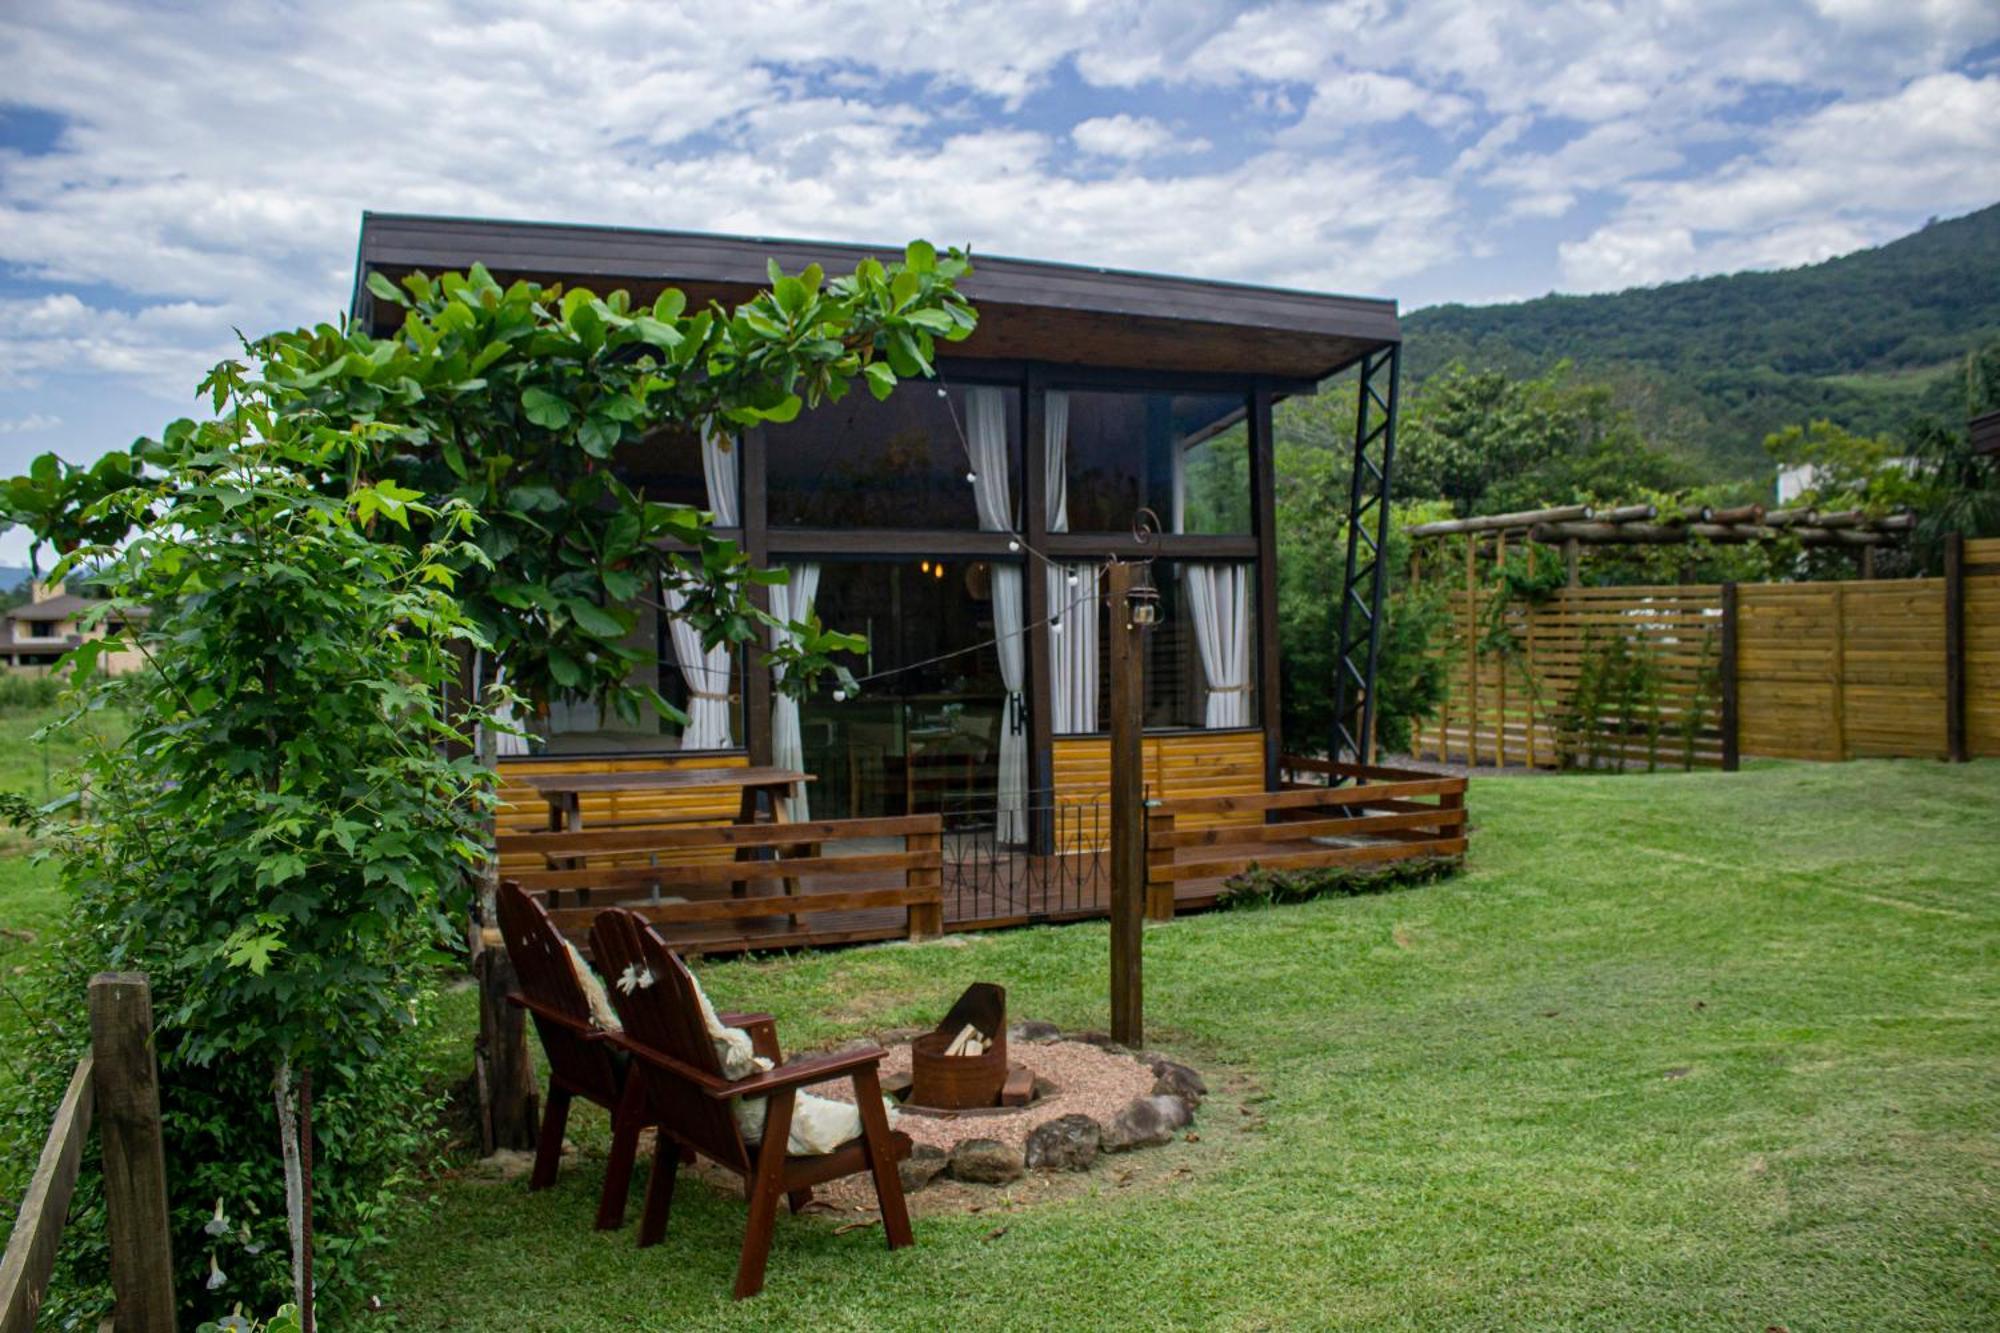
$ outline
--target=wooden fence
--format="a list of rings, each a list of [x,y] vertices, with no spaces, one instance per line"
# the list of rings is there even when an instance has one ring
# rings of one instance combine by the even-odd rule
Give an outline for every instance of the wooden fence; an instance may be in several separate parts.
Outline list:
[[[1450,595],[1451,633],[1432,650],[1447,664],[1449,690],[1445,704],[1417,728],[1418,755],[1475,765],[1732,767],[1737,754],[1827,760],[1874,756],[2000,756],[2000,539],[1954,544],[1945,578],[1801,584],[1696,585],[1561,589],[1547,603],[1495,605],[1494,589],[1460,587]]]
[[[91,1047],[72,1074],[0,1262],[0,1333],[32,1333],[47,1289],[94,1119],[100,1138],[111,1272],[116,1304],[107,1326],[118,1333],[172,1333],[175,1323],[163,1140],[152,1038],[151,996],[147,980],[142,974],[104,973],[93,978],[89,987]]]

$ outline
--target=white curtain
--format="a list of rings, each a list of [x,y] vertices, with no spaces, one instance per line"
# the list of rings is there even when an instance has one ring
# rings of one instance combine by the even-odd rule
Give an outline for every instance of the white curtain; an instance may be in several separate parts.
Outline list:
[[[1205,728],[1247,727],[1250,719],[1249,702],[1250,627],[1248,613],[1248,566],[1243,564],[1209,565],[1192,564],[1182,567],[1197,644],[1207,686]]]
[[[1095,565],[1070,565],[1047,570],[1049,607],[1060,616],[1060,631],[1052,630],[1049,640],[1051,663],[1051,724],[1054,734],[1086,734],[1098,731],[1099,631],[1100,570]]]
[[[805,619],[815,599],[821,567],[814,562],[786,566],[789,583],[769,588],[770,614],[783,623]],[[805,772],[801,719],[797,701],[779,691],[774,693],[772,712],[772,754],[774,766]],[[798,823],[810,818],[805,784],[799,783],[787,803],[789,818]],[[771,635],[774,646],[795,642],[797,637],[787,629],[773,628]],[[773,666],[774,683],[784,680],[782,666]]]
[[[680,589],[667,587],[664,596],[673,648],[689,694],[688,721],[681,737],[681,750],[718,750],[730,748],[732,743],[730,699],[730,649],[726,641],[704,650],[698,630],[679,614],[687,601]]]
[[[1015,843],[1026,838],[1027,746],[1025,723],[1024,581],[1017,564],[994,562],[992,584],[997,656],[1007,698],[1001,721],[998,756],[997,838]],[[1003,389],[975,386],[966,391],[967,437],[975,473],[974,494],[982,532],[1014,532],[1015,524],[1009,485],[1010,465]]]
[[[738,455],[735,440],[720,432],[711,422],[702,432],[702,456],[709,508],[713,512],[715,526],[729,528],[740,526],[739,476]]]
[[[1062,391],[1048,391],[1044,400],[1045,442],[1045,487],[1048,531],[1066,533],[1069,529],[1067,506],[1067,447],[1069,405],[1067,393]]]
[[[1100,570],[1093,564],[1052,565],[1047,571],[1049,607],[1062,628],[1049,634],[1052,728],[1055,734],[1095,733],[1097,719]],[[1068,532],[1067,491],[1067,449],[1069,404],[1067,392],[1049,391],[1044,399],[1046,508],[1047,526],[1051,532]]]

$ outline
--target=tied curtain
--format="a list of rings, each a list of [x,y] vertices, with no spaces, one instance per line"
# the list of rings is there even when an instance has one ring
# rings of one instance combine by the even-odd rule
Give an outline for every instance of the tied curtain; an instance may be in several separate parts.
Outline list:
[[[674,651],[689,695],[688,722],[681,739],[681,750],[722,750],[732,745],[729,687],[731,674],[730,647],[725,643],[704,649],[699,632],[679,615],[687,601],[681,590],[670,586],[663,589],[663,603],[669,615],[668,625]],[[734,441],[709,424],[702,431],[702,459],[709,507],[717,527],[735,527],[740,522],[739,479]]]
[[[1021,842],[1027,838],[1026,804],[1028,759],[1025,711],[1024,586],[1020,565],[995,561],[991,574],[997,657],[1007,701],[1003,712],[998,751],[998,792],[996,808],[996,839],[1003,842]],[[973,387],[966,390],[967,441],[972,454],[975,499],[981,532],[1015,532],[1014,512],[1009,487],[1010,468],[1004,390],[991,387]]]
[[[1182,570],[1207,690],[1204,726],[1211,729],[1248,726],[1250,719],[1249,701],[1250,639],[1248,580],[1249,566],[1242,564],[1190,564]]]
[[[1047,570],[1048,606],[1058,619],[1049,636],[1052,730],[1056,734],[1094,733],[1098,728],[1099,628],[1100,569],[1094,564],[1051,565]],[[1047,525],[1050,532],[1068,532],[1067,487],[1068,393],[1050,390],[1044,400]]]
[[[803,620],[810,612],[816,594],[821,568],[816,562],[785,565],[789,582],[769,588],[770,614],[785,624]],[[772,757],[775,767],[805,772],[802,730],[798,700],[776,690],[772,702]],[[789,820],[801,823],[810,819],[805,783],[798,783],[786,804]],[[774,647],[797,642],[797,636],[786,628],[772,628],[771,636]],[[774,686],[785,678],[782,666],[772,666]]]

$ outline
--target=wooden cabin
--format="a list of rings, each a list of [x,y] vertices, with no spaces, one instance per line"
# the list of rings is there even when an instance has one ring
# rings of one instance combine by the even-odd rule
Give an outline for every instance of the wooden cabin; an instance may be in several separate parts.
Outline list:
[[[636,632],[658,648],[645,681],[691,714],[687,726],[652,717],[633,727],[583,704],[552,707],[502,773],[774,762],[816,775],[794,814],[821,820],[945,812],[948,820],[984,815],[1003,842],[1063,840],[1061,810],[1097,802],[1109,778],[1099,570],[1106,557],[1148,557],[1163,608],[1147,657],[1148,783],[1159,799],[1276,790],[1281,753],[1272,405],[1399,341],[1394,302],[978,255],[961,291],[978,307],[978,331],[939,362],[936,382],[908,382],[883,403],[862,392],[732,440],[658,439],[621,451],[614,464],[651,498],[699,505],[758,562],[791,571],[772,608],[788,616],[810,602],[828,625],[868,636],[859,698],[775,698],[766,673],[725,650],[707,653],[652,600]],[[354,315],[378,335],[393,330],[397,311],[373,307],[365,278],[486,266],[498,277],[628,290],[641,302],[677,286],[694,302],[740,303],[766,282],[766,262],[847,272],[871,247],[674,232],[369,213],[362,222]],[[643,796],[601,796],[592,824],[733,811],[734,794]]]

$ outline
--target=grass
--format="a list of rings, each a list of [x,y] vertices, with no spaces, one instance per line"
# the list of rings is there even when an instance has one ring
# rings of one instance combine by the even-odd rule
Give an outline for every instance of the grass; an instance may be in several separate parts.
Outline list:
[[[1474,857],[1462,878],[1398,893],[1188,918],[1146,934],[1148,1042],[1236,1073],[1235,1086],[1203,1109],[1202,1140],[1158,1151],[1173,1167],[1122,1191],[1104,1178],[1084,1197],[919,1219],[917,1248],[889,1255],[872,1229],[838,1236],[825,1218],[781,1219],[765,1296],[738,1306],[726,1300],[743,1216],[741,1202],[684,1184],[667,1242],[652,1251],[588,1227],[602,1164],[588,1157],[547,1194],[456,1175],[406,1224],[386,1294],[407,1329],[902,1327],[948,1315],[952,1327],[1989,1327],[2000,1302],[1995,1186],[2000,1183],[2000,764],[1872,763],[1761,766],[1742,773],[1476,781]],[[772,1008],[794,1048],[925,1020],[971,979],[1002,980],[1016,1016],[1103,1025],[1106,930],[1094,923],[935,945],[865,949],[704,969],[718,1002]]]

